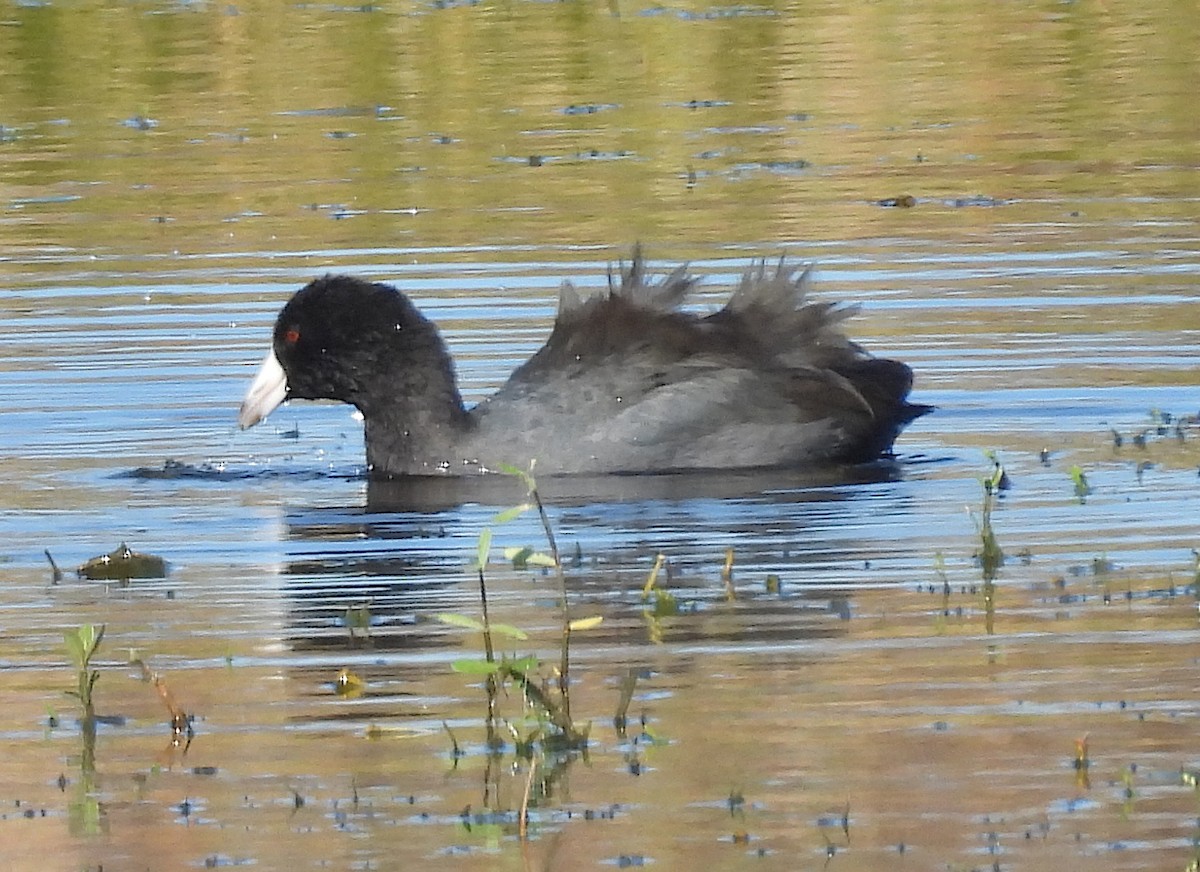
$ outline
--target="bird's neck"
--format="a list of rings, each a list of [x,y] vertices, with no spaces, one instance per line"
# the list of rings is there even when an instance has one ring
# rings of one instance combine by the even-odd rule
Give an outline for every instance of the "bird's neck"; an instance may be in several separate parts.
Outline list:
[[[443,384],[435,385],[427,383],[420,386],[397,384],[395,392],[381,408],[359,407],[364,417],[364,433],[368,466],[373,476],[432,475],[443,474],[462,461],[457,453],[470,424],[451,371]]]

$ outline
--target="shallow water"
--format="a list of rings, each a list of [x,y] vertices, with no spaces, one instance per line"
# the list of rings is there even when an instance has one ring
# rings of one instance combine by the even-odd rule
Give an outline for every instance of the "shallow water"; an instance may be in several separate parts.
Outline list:
[[[1194,18],[1163,2],[1127,10],[1078,4],[962,4],[933,13],[896,3],[729,7],[538,4],[363,7],[48,2],[6,8],[0,33],[0,530],[0,688],[7,703],[0,724],[0,865],[13,869],[544,867],[1186,870],[1198,861],[1197,565],[1200,428],[1176,417],[1200,413]],[[347,407],[298,403],[242,434],[233,419],[282,301],[310,276],[334,267],[401,284],[444,329],[468,399],[484,397],[546,337],[563,277],[591,289],[638,238],[662,267],[686,258],[705,279],[694,305],[710,309],[756,256],[816,261],[820,296],[863,305],[850,330],[873,350],[910,361],[919,376],[913,399],[939,407],[900,437],[896,463],[849,470],[540,481],[566,561],[571,615],[606,619],[572,637],[572,713],[592,726],[586,757],[537,755],[527,843],[516,825],[533,764],[507,743],[488,755],[483,687],[450,665],[483,652],[478,636],[436,622],[439,612],[478,614],[478,580],[469,569],[481,530],[495,528],[487,591],[492,617],[531,634],[501,649],[558,661],[558,585],[541,571],[512,569],[500,546],[545,546],[533,515],[498,525],[495,513],[524,499],[508,479],[443,486],[369,486],[362,477],[361,428]],[[82,737],[63,631],[103,623],[94,761]],[[120,584],[81,580],[70,569],[122,542],[170,561],[169,577]],[[1006,560],[989,586],[977,559],[987,449],[997,451],[1012,480],[991,517]],[[641,589],[660,552],[679,613],[651,621]],[[167,709],[139,660],[195,720],[190,746],[172,746]],[[514,688],[499,709],[519,735],[531,730]],[[613,727],[622,682],[637,676],[627,729]],[[342,668],[366,682],[360,697],[335,692]],[[1092,493],[1077,497],[1071,467],[1084,471]],[[53,585],[44,549],[68,572]],[[367,604],[369,632],[348,627]],[[908,194],[912,208],[879,205]]]

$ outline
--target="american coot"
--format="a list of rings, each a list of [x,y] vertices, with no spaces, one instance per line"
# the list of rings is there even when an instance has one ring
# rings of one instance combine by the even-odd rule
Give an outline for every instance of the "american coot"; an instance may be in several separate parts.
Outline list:
[[[696,280],[681,267],[659,280],[648,278],[641,253],[636,249],[631,264],[610,275],[607,292],[584,298],[568,281],[562,287],[557,318],[546,344],[491,397],[467,410],[457,388],[453,363],[436,327],[396,288],[336,274],[319,278],[296,293],[279,314],[269,351],[240,408],[240,427],[252,427],[286,399],[333,399],[355,405],[364,417],[367,460],[372,476],[467,475],[535,461],[538,473],[608,473],[819,465],[870,461],[888,452],[902,427],[931,408],[907,402],[913,374],[904,363],[872,356],[845,336],[840,325],[854,308],[807,300],[810,271],[779,263],[776,269],[759,262],[746,272],[723,309],[704,316],[678,310]]]

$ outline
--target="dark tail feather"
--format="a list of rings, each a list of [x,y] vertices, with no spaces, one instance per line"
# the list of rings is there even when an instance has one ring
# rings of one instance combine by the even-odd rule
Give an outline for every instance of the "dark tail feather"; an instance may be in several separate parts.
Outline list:
[[[934,406],[907,402],[907,398],[912,386],[912,371],[908,366],[898,361],[880,358],[866,358],[838,367],[839,374],[849,380],[865,399],[874,413],[875,428],[870,438],[865,439],[855,460],[870,460],[880,455],[891,453],[893,442],[903,429],[915,419],[932,411]]]

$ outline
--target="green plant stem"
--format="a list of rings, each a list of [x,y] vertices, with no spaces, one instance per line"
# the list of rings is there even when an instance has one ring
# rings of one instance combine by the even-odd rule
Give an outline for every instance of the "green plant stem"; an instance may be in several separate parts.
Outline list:
[[[537,508],[547,539],[560,587],[560,605],[562,616],[562,634],[560,656],[560,664],[558,672],[558,686],[562,701],[562,711],[567,724],[571,723],[570,711],[569,684],[570,618],[567,596],[566,580],[552,527],[535,483],[530,487],[529,492]]]
[[[485,652],[486,661],[490,664],[495,662],[494,647],[490,625],[484,568],[481,564],[478,569]],[[498,679],[496,673],[492,672],[485,678],[485,688],[487,699],[487,729],[489,746],[493,746],[496,740],[495,731],[498,684]]]
[[[485,645],[485,655],[488,663],[495,663],[494,649],[490,626],[484,569],[480,565],[478,572],[483,628],[483,634]]]

